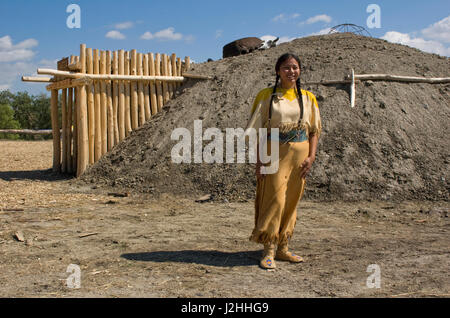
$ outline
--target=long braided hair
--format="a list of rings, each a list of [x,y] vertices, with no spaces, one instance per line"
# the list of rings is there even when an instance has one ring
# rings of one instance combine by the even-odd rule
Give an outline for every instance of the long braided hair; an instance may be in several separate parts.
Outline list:
[[[275,68],[276,72],[276,79],[275,84],[271,97],[269,109],[269,124],[272,116],[272,107],[273,101],[280,78],[279,73],[281,65],[282,64],[287,60],[291,58],[295,59],[298,64],[300,68],[301,71],[302,69],[301,62],[298,56],[292,53],[286,53],[281,56],[277,60]],[[303,118],[303,114],[304,108],[302,94],[300,77],[299,77],[296,82],[297,98],[299,102],[300,109],[300,113],[299,124]]]

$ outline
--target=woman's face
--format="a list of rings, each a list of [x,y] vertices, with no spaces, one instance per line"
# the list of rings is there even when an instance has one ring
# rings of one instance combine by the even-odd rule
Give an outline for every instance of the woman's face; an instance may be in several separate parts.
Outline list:
[[[298,63],[295,59],[292,57],[282,63],[278,72],[279,77],[280,75],[281,82],[281,86],[284,88],[291,88],[295,87],[297,79],[299,78],[300,74],[300,67]]]

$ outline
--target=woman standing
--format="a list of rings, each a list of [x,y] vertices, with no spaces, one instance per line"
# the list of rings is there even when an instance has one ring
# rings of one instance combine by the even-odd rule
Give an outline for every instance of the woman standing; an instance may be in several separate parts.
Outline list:
[[[252,108],[252,120],[247,128],[279,128],[279,170],[273,174],[261,174],[262,165],[259,157],[256,165],[257,185],[255,205],[255,225],[250,240],[264,245],[263,257],[260,262],[260,266],[266,269],[276,268],[275,259],[298,263],[304,261],[301,257],[292,253],[288,249],[288,244],[293,234],[297,216],[296,207],[303,194],[305,185],[305,179],[315,159],[317,144],[322,129],[319,110],[315,96],[308,91],[302,90],[300,86],[300,78],[301,66],[300,59],[294,54],[288,53],[281,56],[276,63],[276,82],[274,87],[264,89],[258,93]],[[270,152],[270,142],[268,146]]]

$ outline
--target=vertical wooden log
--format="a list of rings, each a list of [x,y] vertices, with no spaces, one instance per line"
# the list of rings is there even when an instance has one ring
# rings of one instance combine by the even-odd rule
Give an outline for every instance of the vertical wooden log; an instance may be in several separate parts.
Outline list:
[[[173,76],[171,60],[171,57],[167,55],[166,58],[166,66],[167,70],[166,72],[168,76]],[[171,82],[168,82],[169,94],[169,99],[172,99],[174,94],[175,89],[173,84],[175,84]]]
[[[67,172],[67,135],[66,137],[67,131],[67,120],[68,122],[67,115],[67,89],[62,89],[61,100],[61,133],[62,134],[61,138],[62,144],[61,151],[62,153],[61,170],[62,174]]]
[[[163,90],[161,81],[156,81],[156,86],[158,105],[158,112],[160,112],[164,105]],[[155,70],[156,76],[158,76],[162,75],[161,72],[161,57],[160,53],[158,53],[156,54],[155,63]]]
[[[88,131],[89,137],[88,135],[89,143],[89,164],[94,164],[95,160],[94,154],[95,152],[95,116],[94,93],[94,83],[87,86],[87,98],[88,120]],[[89,74],[93,74],[94,70],[93,53],[92,48],[86,48],[86,72]]]
[[[102,156],[107,153],[107,141],[108,143],[107,136],[107,101],[106,86],[106,82],[107,81],[103,80],[100,82],[101,100],[101,133],[102,145],[101,154]],[[106,67],[106,51],[100,51],[100,74],[107,74]]]
[[[150,84],[151,105],[151,111],[152,115],[155,115],[158,111],[158,103],[156,89],[156,81],[152,81],[148,84]],[[149,54],[149,72],[150,76],[155,76],[155,64],[153,52]]]
[[[73,96],[73,146],[72,169],[72,172],[77,176],[78,160],[78,111],[77,109],[79,105],[78,104],[78,88],[75,87],[73,91],[74,95]],[[79,57],[77,55],[75,58],[75,63],[79,63],[80,61]]]
[[[112,81],[107,81],[106,87],[107,101],[107,151],[111,151],[114,146],[114,123],[113,104],[112,85]],[[112,58],[111,51],[107,51],[106,66],[107,74],[112,74]]]
[[[162,56],[162,62],[161,71],[163,76],[169,76],[168,72],[168,68],[167,61],[168,61],[167,56],[168,55],[164,54]],[[169,101],[170,97],[170,95],[168,83],[167,81],[163,81],[163,92],[164,104],[165,104]]]
[[[73,163],[72,148],[72,142],[73,114],[73,88],[69,88],[68,91],[68,103],[67,105],[68,109],[67,116],[68,122],[66,128],[67,126],[67,134],[66,132],[67,140],[67,172],[70,174],[74,173],[73,172]]]
[[[187,56],[185,58],[184,68],[183,72],[188,72],[190,68],[190,58],[191,57]]]
[[[77,116],[78,110],[78,88],[74,88],[73,93],[73,127],[73,148],[72,167],[72,171],[76,176],[77,174],[78,158],[78,119],[77,121],[78,115]],[[77,59],[76,62],[78,62]]]
[[[354,69],[352,69],[351,78],[351,84],[350,88],[351,96],[351,108],[354,108],[355,106],[355,91],[356,87],[355,82],[355,78]]]
[[[145,119],[146,121],[150,119],[151,118],[150,97],[150,82],[145,82],[144,85],[144,99],[145,115]],[[143,69],[143,73],[144,77],[149,75],[149,58],[148,54],[144,54],[143,57],[143,66],[142,64]]]
[[[134,130],[138,128],[139,127],[138,116],[138,85],[136,81],[132,81],[131,84],[131,109],[132,129]],[[134,48],[131,52],[131,54],[130,75],[137,75],[137,53],[135,49]]]
[[[182,63],[181,58],[177,58],[177,76],[182,76]],[[177,86],[179,87],[183,84],[181,83],[177,83]]]
[[[125,81],[125,132],[126,136],[129,136],[132,130],[131,113],[131,84],[129,81]],[[126,51],[128,52],[125,52],[125,75],[130,75],[130,68],[131,64],[130,57],[130,52]]]
[[[125,106],[126,108],[125,101],[125,86],[124,81],[120,81],[119,86],[119,104],[118,115],[119,137],[119,141],[121,141],[126,138],[124,137],[126,136],[125,129]],[[124,50],[120,50],[119,53],[119,74],[124,76],[125,72],[125,54]]]
[[[94,81],[94,101],[95,123],[95,146],[94,159],[96,163],[100,159],[102,151],[101,123],[101,96],[100,85],[99,81]],[[99,70],[100,65],[99,50],[94,48],[94,56],[93,60],[94,64],[94,74],[100,74],[100,68]]]
[[[53,148],[53,172],[57,173],[60,172],[61,166],[61,148],[60,133],[58,107],[58,90],[51,90],[51,116],[52,126]]]
[[[174,52],[171,56],[171,75],[173,76],[177,76],[176,56],[176,55]],[[173,90],[173,94],[172,99],[175,95],[177,87],[177,83],[175,81],[172,86]]]
[[[78,105],[77,109],[78,123],[78,156],[77,177],[81,176],[85,171],[87,167],[89,158],[88,130],[87,119],[87,111],[86,90],[86,86],[82,86],[78,88],[78,94],[77,101]],[[80,61],[81,69],[80,73],[86,73],[86,45],[81,43],[80,50]]]
[[[143,125],[145,122],[145,109],[144,86],[144,82],[140,81],[137,83],[138,95],[139,115],[139,127]],[[137,75],[143,75],[143,57],[142,53],[138,53],[137,56]]]
[[[113,113],[114,135],[114,145],[118,144],[120,140],[119,135],[119,123],[118,119],[119,101],[119,81],[114,81],[112,82],[113,90]],[[113,53],[113,74],[118,75],[119,73],[119,54],[116,50]]]

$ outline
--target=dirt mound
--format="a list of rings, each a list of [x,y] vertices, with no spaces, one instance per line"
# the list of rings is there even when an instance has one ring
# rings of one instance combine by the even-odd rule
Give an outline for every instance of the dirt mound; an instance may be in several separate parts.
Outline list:
[[[145,193],[168,193],[194,196],[211,193],[214,199],[243,200],[254,198],[255,188],[254,164],[174,164],[171,160],[171,149],[177,142],[170,139],[174,128],[184,127],[193,132],[195,120],[202,120],[203,129],[216,126],[223,132],[228,128],[245,127],[251,105],[258,91],[274,84],[274,65],[278,57],[285,52],[293,52],[301,57],[303,66],[302,81],[341,79],[354,67],[356,74],[373,73],[386,73],[398,75],[437,77],[449,76],[450,62],[448,58],[422,52],[406,46],[389,43],[383,40],[348,34],[332,34],[298,39],[271,49],[231,58],[195,65],[191,72],[216,77],[211,81],[189,81],[180,89],[178,97],[169,102],[163,110],[89,169],[80,179],[84,182],[117,187]],[[450,84],[412,84],[376,81],[357,84],[356,107],[350,108],[348,85],[316,85],[303,87],[315,94],[318,100],[324,128],[319,144],[317,158],[308,181],[305,197],[318,200],[339,199],[351,200],[370,199],[421,199],[432,200],[449,198],[449,155]]]

